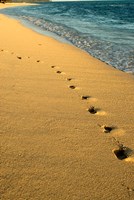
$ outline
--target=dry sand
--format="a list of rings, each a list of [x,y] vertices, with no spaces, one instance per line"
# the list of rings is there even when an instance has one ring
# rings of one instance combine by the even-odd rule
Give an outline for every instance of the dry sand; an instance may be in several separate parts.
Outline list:
[[[53,39],[36,33],[24,27],[18,22],[0,14],[0,119],[1,153],[1,173],[0,192],[2,200],[134,200],[134,136],[133,132],[134,128],[134,91],[133,87],[134,81],[134,76],[120,71],[109,66],[75,47],[57,41]],[[127,158],[121,160],[116,157],[113,151],[120,148]],[[113,128],[109,133],[104,133],[103,124]],[[93,114],[87,111],[90,106],[94,106],[97,113]],[[87,99],[82,99],[82,95],[88,95]],[[124,145],[122,149],[121,144]]]

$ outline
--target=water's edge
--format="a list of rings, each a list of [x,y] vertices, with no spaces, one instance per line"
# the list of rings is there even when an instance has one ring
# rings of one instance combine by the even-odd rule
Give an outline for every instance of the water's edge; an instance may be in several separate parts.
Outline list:
[[[25,20],[20,20],[14,17],[17,21],[18,20],[21,24],[22,25],[34,31],[39,34],[50,37],[60,42],[71,45],[87,53],[91,56],[101,61],[102,62],[103,62],[112,67],[115,68],[120,71],[127,73],[132,74],[134,75],[134,72],[130,71],[126,71],[118,68],[112,65],[104,60],[101,59],[91,53],[90,53],[84,49],[81,48],[71,42],[64,38],[63,38],[55,33],[52,32],[47,30],[41,29],[40,29],[35,25]],[[7,16],[10,18],[10,17],[8,14]]]

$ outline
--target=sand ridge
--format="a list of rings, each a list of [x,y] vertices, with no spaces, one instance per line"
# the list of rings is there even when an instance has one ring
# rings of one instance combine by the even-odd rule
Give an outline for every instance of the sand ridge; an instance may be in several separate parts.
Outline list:
[[[0,14],[0,27],[1,31],[0,48],[0,88],[1,100],[0,99],[1,136],[1,199],[37,199],[46,200],[50,199],[97,200],[134,199],[134,180],[133,175],[134,169],[133,118],[134,120],[133,107],[133,102],[134,98],[133,91],[133,76],[117,70],[88,55],[88,54],[72,46],[57,41],[51,38],[40,35],[22,26],[17,22]]]

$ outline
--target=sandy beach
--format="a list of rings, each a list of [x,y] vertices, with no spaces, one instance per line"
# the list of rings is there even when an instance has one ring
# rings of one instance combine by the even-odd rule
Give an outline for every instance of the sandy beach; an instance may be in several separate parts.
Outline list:
[[[0,14],[0,125],[1,147],[0,153],[1,161],[0,174],[1,172],[0,185],[0,199],[5,200],[134,200],[134,136],[133,132],[134,128],[134,76],[118,70],[94,58],[85,52],[71,45],[62,43],[50,37],[44,36],[33,31],[23,26],[17,21]],[[15,6],[14,4],[1,4],[0,8]]]

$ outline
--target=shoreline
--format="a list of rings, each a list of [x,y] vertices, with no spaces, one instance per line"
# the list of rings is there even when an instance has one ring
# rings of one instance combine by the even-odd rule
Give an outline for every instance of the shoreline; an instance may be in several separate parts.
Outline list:
[[[3,200],[12,199],[16,200],[20,199],[61,200],[69,199],[78,200],[84,199],[85,200],[112,200],[119,199],[126,200],[133,199],[134,195],[133,169],[134,165],[134,147],[133,140],[134,98],[133,85],[134,81],[133,76],[112,67],[100,61],[74,46],[60,42],[50,37],[39,34],[34,31],[23,26],[20,22],[0,14],[0,28],[1,32],[0,43],[0,97],[1,95],[0,106],[1,163],[1,196]],[[121,149],[121,156],[116,154]]]

